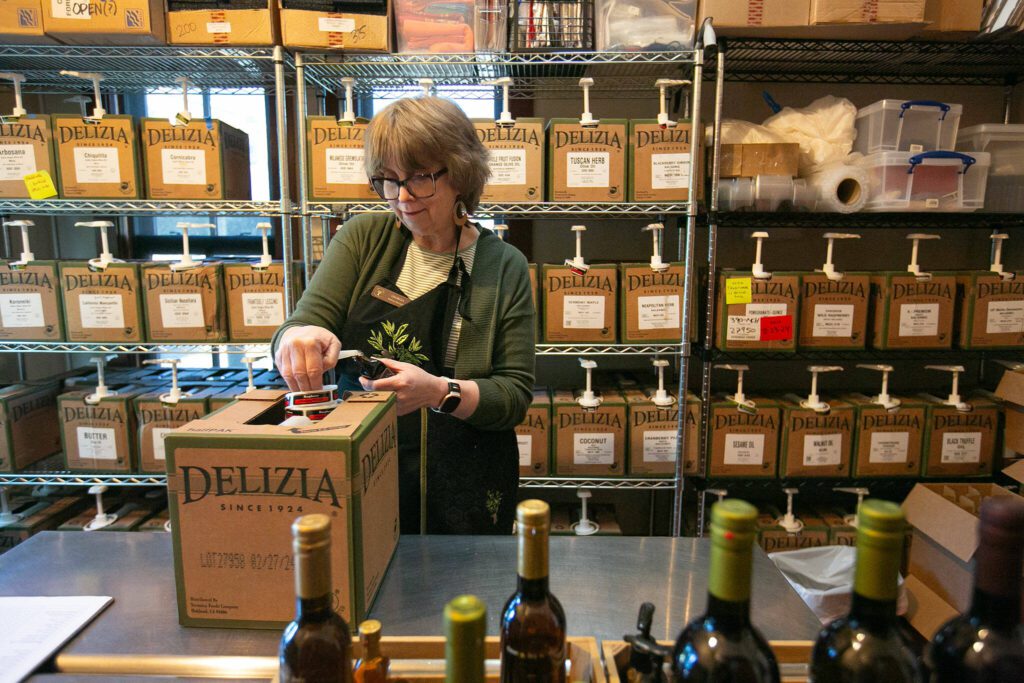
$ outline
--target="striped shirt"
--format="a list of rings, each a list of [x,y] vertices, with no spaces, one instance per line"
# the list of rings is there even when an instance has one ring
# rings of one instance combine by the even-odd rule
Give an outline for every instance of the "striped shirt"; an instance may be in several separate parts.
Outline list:
[[[453,258],[451,253],[435,253],[422,248],[414,242],[410,242],[406,258],[396,283],[399,289],[410,299],[417,299],[447,280]],[[444,367],[454,368],[462,322],[461,314],[456,310],[444,362]],[[471,275],[477,243],[476,239],[472,244],[459,252],[467,271]],[[461,272],[458,279],[461,283]]]

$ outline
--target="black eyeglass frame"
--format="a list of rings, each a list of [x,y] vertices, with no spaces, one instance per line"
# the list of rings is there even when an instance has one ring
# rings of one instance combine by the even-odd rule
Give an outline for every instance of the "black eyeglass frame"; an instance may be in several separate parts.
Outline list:
[[[382,176],[374,176],[370,178],[370,185],[382,200],[389,201],[397,200],[400,195],[401,189],[404,186],[409,194],[413,199],[426,199],[432,197],[436,194],[437,186],[437,179],[445,175],[448,171],[447,166],[435,172],[427,174],[414,174],[404,179],[400,179]],[[414,193],[407,184],[414,179],[428,177],[432,180],[433,189],[430,194],[421,196]],[[391,182],[396,184],[398,188],[396,195],[392,198],[388,198],[383,191],[383,182]],[[376,186],[379,181],[380,187]]]

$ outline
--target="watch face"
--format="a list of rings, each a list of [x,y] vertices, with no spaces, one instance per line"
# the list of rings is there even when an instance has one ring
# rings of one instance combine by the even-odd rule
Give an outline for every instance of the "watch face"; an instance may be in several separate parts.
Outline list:
[[[447,413],[451,413],[458,407],[461,401],[461,395],[451,394],[446,396],[439,407],[440,412]]]

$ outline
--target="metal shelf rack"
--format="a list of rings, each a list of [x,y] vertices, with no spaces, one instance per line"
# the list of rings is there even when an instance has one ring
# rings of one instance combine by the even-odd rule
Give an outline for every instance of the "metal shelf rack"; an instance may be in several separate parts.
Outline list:
[[[166,475],[128,474],[92,474],[76,473],[65,471],[47,471],[33,472],[12,473],[0,473],[0,485],[58,485],[81,486],[106,485],[111,486],[166,486]]]
[[[911,224],[915,230],[1005,229],[1024,226],[1024,215],[1015,213],[940,213],[932,212],[827,214],[805,212],[719,212],[716,216],[719,228],[769,229],[778,228],[820,229],[824,232],[829,231],[868,229],[904,229]]]
[[[685,214],[689,208],[689,204],[685,202],[668,204],[640,203],[581,203],[567,204],[552,202],[538,202],[536,203],[509,203],[505,204],[485,203],[480,205],[474,215],[478,217],[503,216],[522,218],[551,218],[585,216],[589,219],[614,218],[632,218],[642,219],[673,214]],[[391,210],[385,202],[318,202],[308,204],[308,214],[313,215],[336,215],[374,212],[387,213]]]
[[[188,343],[150,343],[128,344],[103,343],[49,342],[32,342],[9,341],[0,343],[0,353],[72,353],[105,354],[109,353],[122,354],[209,354],[258,355],[267,354],[270,350],[270,343],[237,344],[223,343],[208,344]]]
[[[136,200],[88,200],[50,199],[46,200],[0,200],[0,214],[39,215],[52,215],[142,217],[174,215],[241,216],[283,216],[281,202],[228,200],[218,201],[192,201],[188,200],[170,201],[140,199]]]
[[[564,344],[536,344],[536,355],[625,355],[638,356],[677,355],[686,354],[689,345],[681,344],[660,344],[640,345],[618,344],[598,345]]]
[[[674,477],[652,478],[580,478],[558,477],[520,477],[520,488],[537,489],[574,489],[578,488],[610,490],[646,490],[669,489],[675,488],[675,481]]]
[[[868,362],[891,361],[920,361],[924,363],[952,362],[965,359],[978,360],[993,358],[1016,360],[1024,357],[1024,350],[1008,350],[1004,351],[947,349],[937,350],[880,350],[876,349],[823,351],[806,350],[793,353],[756,351],[752,352],[724,352],[714,348],[710,349],[700,346],[695,348],[695,352],[704,362],[745,362],[768,361],[853,361]]]

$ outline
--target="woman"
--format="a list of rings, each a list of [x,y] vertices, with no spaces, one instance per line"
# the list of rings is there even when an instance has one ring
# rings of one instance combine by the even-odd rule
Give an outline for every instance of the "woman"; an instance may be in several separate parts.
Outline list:
[[[525,417],[534,384],[534,313],[527,263],[522,254],[489,231],[469,222],[489,174],[486,151],[465,114],[449,100],[424,97],[396,101],[374,116],[366,132],[365,165],[372,186],[389,205],[394,215],[363,214],[345,223],[332,240],[322,262],[291,317],[278,329],[273,342],[276,365],[292,390],[320,389],[323,373],[336,365],[341,349],[357,349],[381,360],[394,375],[376,380],[358,377],[363,389],[396,391],[399,417],[400,512],[402,533],[511,533],[518,482],[518,452],[514,428]],[[343,385],[357,389],[357,369],[342,364]]]

